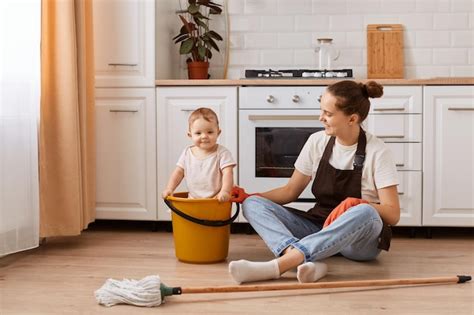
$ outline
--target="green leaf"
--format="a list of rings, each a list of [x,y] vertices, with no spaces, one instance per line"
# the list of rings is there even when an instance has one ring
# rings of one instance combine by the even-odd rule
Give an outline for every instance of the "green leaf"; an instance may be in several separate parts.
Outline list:
[[[212,39],[213,38],[208,37],[207,39],[209,40],[205,41],[210,44],[212,47],[213,48],[218,51],[220,51],[218,46],[217,45]]]
[[[210,49],[206,48],[206,55],[208,59],[211,59],[212,57],[212,53]]]
[[[208,33],[210,37],[214,38],[215,39],[220,41],[224,39],[219,35],[219,34],[214,31],[210,30]]]
[[[194,18],[203,19],[209,20],[209,18],[203,15],[199,12],[193,15]]]
[[[209,4],[214,6],[221,7],[222,7],[222,5],[211,1],[209,1]]]
[[[222,10],[220,9],[216,9],[212,7],[211,9],[210,7],[209,14],[212,15],[217,15],[221,14]]]
[[[188,11],[191,15],[193,15],[199,12],[199,6],[195,4],[191,4],[190,6],[189,4]]]
[[[187,27],[184,25],[183,25],[180,30],[180,34],[184,34],[189,33]]]
[[[184,34],[177,38],[176,39],[174,42],[176,44],[182,41],[187,39],[188,38],[190,37],[186,34]],[[174,37],[173,39],[175,39]]]
[[[205,59],[206,55],[206,47],[201,45],[199,46],[198,47],[198,54],[200,58],[201,59]]]
[[[180,50],[180,54],[187,54],[191,52],[193,48],[194,44],[194,39],[192,38],[188,38],[188,39],[181,43]]]
[[[194,18],[196,19],[194,19],[197,24],[201,27],[205,29],[207,32],[208,28],[208,25],[202,21],[198,19]]]

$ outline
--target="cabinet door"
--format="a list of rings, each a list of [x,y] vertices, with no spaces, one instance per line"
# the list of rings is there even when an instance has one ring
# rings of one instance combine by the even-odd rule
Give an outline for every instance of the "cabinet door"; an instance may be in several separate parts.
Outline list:
[[[93,0],[94,38],[94,48],[96,75],[96,87],[154,87],[155,73],[155,13],[153,0]]]
[[[423,167],[424,172],[423,185],[423,225],[430,226],[474,226],[474,86],[444,86],[442,87],[425,87],[424,100],[424,134]]]
[[[395,114],[391,115],[377,114],[370,114],[366,120],[362,125],[371,133],[387,142],[422,142],[422,114]]]
[[[384,95],[380,98],[370,99],[371,105],[370,113],[386,114],[392,114],[396,113],[400,114],[409,113],[413,113],[422,114],[422,86],[384,86]]]
[[[155,89],[96,89],[97,180],[97,219],[156,220],[156,142],[154,97]]]
[[[400,205],[400,220],[397,226],[421,226],[422,202],[422,198],[421,194],[422,188],[422,171],[398,171],[399,183],[398,190]]]
[[[158,143],[157,147],[158,165],[158,220],[170,220],[170,214],[168,209],[161,198],[161,193],[166,187],[169,177],[176,166],[177,161],[184,148],[192,143],[187,135],[188,127],[188,116],[194,110],[200,107],[208,107],[215,111],[218,116],[220,127],[222,132],[217,142],[229,149],[235,160],[237,157],[237,87],[160,87],[156,89],[157,97],[157,135]],[[186,185],[183,181],[176,191],[187,191]],[[234,167],[234,182],[237,183],[236,181],[238,170]]]

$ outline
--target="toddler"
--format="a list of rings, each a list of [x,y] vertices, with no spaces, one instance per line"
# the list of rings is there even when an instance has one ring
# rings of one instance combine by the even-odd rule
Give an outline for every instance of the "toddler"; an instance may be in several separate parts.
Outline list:
[[[221,203],[230,200],[230,194],[233,183],[233,169],[236,164],[229,150],[221,145],[217,144],[217,140],[221,132],[219,125],[218,118],[215,112],[208,108],[199,108],[192,112],[188,120],[189,127],[188,134],[194,144],[185,148],[178,160],[176,169],[173,172],[169,180],[166,188],[162,193],[163,199],[171,195],[184,177],[188,188],[188,198],[217,198]]]

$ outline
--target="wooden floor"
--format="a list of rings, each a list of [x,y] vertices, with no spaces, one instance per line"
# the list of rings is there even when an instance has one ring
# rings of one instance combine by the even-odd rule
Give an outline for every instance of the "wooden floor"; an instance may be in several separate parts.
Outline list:
[[[376,288],[328,289],[247,293],[190,294],[166,298],[166,302],[155,308],[145,308],[123,305],[107,308],[97,304],[93,292],[100,287],[107,278],[131,278],[138,279],[150,274],[159,274],[163,282],[170,286],[217,286],[234,284],[228,273],[228,262],[206,265],[196,265],[179,262],[175,259],[172,234],[164,231],[152,232],[146,226],[136,227],[107,227],[102,224],[86,231],[79,237],[50,238],[39,248],[0,259],[0,314],[228,314],[462,314],[474,314],[474,288],[472,283],[445,285],[434,285]],[[329,275],[320,281],[408,278],[450,276],[461,274],[472,275],[474,262],[473,236],[470,232],[438,235],[434,232],[432,240],[419,235],[413,239],[403,233],[396,235],[389,253],[383,252],[376,261],[365,263],[354,262],[340,257],[333,257],[326,260],[329,267]],[[231,234],[229,261],[243,258],[260,261],[271,259],[272,255],[257,235]],[[295,283],[294,273],[288,273],[280,280],[264,283]]]

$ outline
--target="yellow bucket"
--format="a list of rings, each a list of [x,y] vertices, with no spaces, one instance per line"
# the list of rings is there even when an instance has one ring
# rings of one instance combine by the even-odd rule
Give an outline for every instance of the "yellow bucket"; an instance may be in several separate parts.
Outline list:
[[[172,211],[172,220],[173,234],[175,245],[175,253],[178,260],[189,263],[213,263],[225,260],[228,254],[230,231],[230,224],[237,218],[239,210],[231,217],[231,202],[220,203],[215,199],[187,199],[188,193],[184,192],[176,193],[166,198],[165,202]]]

